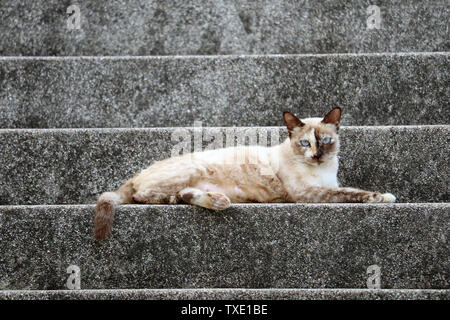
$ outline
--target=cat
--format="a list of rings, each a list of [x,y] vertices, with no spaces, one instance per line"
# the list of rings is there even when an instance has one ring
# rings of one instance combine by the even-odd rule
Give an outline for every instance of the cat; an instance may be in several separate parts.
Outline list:
[[[231,203],[244,203],[253,202],[266,203],[283,202],[330,203],[349,202],[354,203],[395,202],[396,198],[391,194],[339,187],[337,176],[338,166],[339,137],[338,133],[342,110],[338,106],[327,113],[324,118],[308,118],[300,120],[290,112],[284,112],[283,117],[290,137],[278,145],[269,147],[257,146],[243,146],[204,151],[177,156],[156,162],[127,181],[118,190],[101,194],[96,205],[94,223],[94,237],[98,240],[103,240],[110,236],[115,206],[121,204],[141,203],[146,204],[167,204],[186,203],[214,210],[223,210],[229,207]],[[236,153],[245,153],[244,161],[236,161]]]

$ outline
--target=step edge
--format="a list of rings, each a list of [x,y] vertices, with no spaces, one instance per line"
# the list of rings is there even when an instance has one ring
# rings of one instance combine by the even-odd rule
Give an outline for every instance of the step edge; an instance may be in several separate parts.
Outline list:
[[[257,129],[276,130],[274,129],[284,130],[285,126],[240,126],[238,127],[234,126],[226,127],[222,126],[188,127],[117,127],[95,128],[0,128],[0,134],[11,133],[50,133],[54,132],[59,133],[82,132],[101,132],[105,133],[116,132],[141,132],[185,130],[196,130],[200,129],[205,130],[230,130],[234,129],[241,130]],[[432,125],[399,125],[377,126],[342,126],[339,128],[346,130],[367,130],[378,131],[401,130],[416,130],[435,129],[450,130],[450,124],[434,124]]]
[[[376,204],[362,203],[235,203],[231,205],[231,208],[235,207],[248,208],[275,207],[311,207],[309,208],[322,207],[326,208],[335,207],[362,208],[360,207],[372,208],[381,207],[379,208],[393,207],[422,208],[420,207],[450,208],[450,202],[418,202],[416,203],[380,203]],[[70,209],[70,208],[77,209],[93,209],[96,204],[52,204],[48,205],[44,204],[36,204],[32,205],[0,205],[0,210],[10,209],[41,209],[50,208],[55,209],[59,208]],[[123,208],[142,209],[159,208],[161,209],[178,207],[179,208],[196,208],[190,205],[184,204],[169,205],[171,204],[127,204],[117,206],[118,209]]]
[[[275,58],[308,58],[315,57],[319,58],[328,57],[339,57],[391,57],[438,56],[450,57],[450,52],[442,51],[435,51],[401,52],[398,52],[348,53],[325,53],[315,54],[311,53],[289,54],[246,54],[216,55],[175,55],[153,56],[138,56],[128,55],[106,56],[86,56],[82,55],[78,56],[1,56],[0,61],[23,60],[45,60],[49,61],[80,60],[169,60],[192,59],[204,60],[209,59],[222,59],[220,60],[230,59]]]
[[[356,288],[173,288],[159,289],[155,288],[137,289],[132,289],[128,288],[126,289],[117,288],[113,289],[86,289],[70,290],[66,289],[62,290],[57,289],[55,290],[42,290],[38,289],[34,290],[12,290],[8,289],[4,290],[0,290],[0,294],[29,293],[70,293],[75,292],[110,293],[119,291],[124,292],[180,292],[178,291],[187,292],[207,292],[211,291],[218,292],[227,292],[231,291],[246,292],[287,292],[291,291],[296,292],[342,292],[361,293],[365,292],[372,293],[395,292],[413,293],[416,292],[433,292],[450,293],[450,289],[390,289],[384,288],[378,289]]]

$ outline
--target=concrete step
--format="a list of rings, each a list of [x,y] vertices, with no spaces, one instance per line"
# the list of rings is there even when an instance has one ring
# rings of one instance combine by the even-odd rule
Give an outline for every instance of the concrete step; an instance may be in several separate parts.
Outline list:
[[[448,232],[450,225],[450,204],[416,204],[248,204],[234,205],[226,211],[218,213],[186,205],[120,205],[116,211],[112,238],[102,243],[94,241],[92,235],[94,205],[54,206],[0,206],[0,290],[65,289],[68,278],[67,268],[73,264],[80,268],[80,289],[210,288],[367,288],[367,267],[375,265],[380,268],[381,289],[450,289]]]
[[[8,290],[0,291],[0,300],[168,300],[254,300],[252,299],[261,300],[450,300],[450,290],[436,290],[386,289],[372,290],[366,289],[248,289],[234,288],[232,289],[124,289],[102,290],[24,290],[12,291]]]
[[[208,126],[274,126],[282,124],[281,117],[283,111],[291,111],[303,117],[323,115],[333,107],[338,106],[344,109],[342,125],[399,125],[448,124],[450,119],[449,93],[447,80],[449,76],[450,53],[291,55],[258,56],[166,57],[102,57],[34,58],[6,57],[0,58],[0,128],[57,128],[124,127],[155,127],[190,126],[196,119]]]
[[[182,141],[191,147],[194,140],[203,140],[203,147],[224,147],[235,142],[237,136],[248,144],[244,137],[253,135],[261,141],[266,136],[268,144],[276,145],[286,137],[285,128],[276,127],[242,128],[159,128],[137,129],[4,129],[0,131],[0,205],[23,204],[71,204],[94,203],[100,193],[118,188],[124,181],[157,160],[168,158],[173,154],[178,155]],[[450,126],[343,127],[340,131],[341,143],[339,179],[342,185],[395,194],[400,202],[449,202],[448,173],[448,148],[450,136]],[[188,148],[189,153],[195,149]]]
[[[144,55],[266,54],[314,53],[371,52],[449,51],[448,26],[450,14],[447,0],[402,0],[398,1],[362,0],[346,1],[314,0],[291,1],[287,0],[255,1],[250,0],[230,1],[201,0],[151,1],[144,0],[99,2],[94,0],[82,1],[32,0],[3,0],[0,9],[0,55]],[[72,4],[78,4],[80,12],[80,29],[69,30],[67,9]],[[366,22],[375,15],[367,12],[370,5],[378,5],[380,11],[379,28],[370,29],[373,23]]]

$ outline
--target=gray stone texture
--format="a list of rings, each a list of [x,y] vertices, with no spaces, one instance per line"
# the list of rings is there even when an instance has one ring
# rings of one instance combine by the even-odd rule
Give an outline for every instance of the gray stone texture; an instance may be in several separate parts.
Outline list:
[[[381,288],[386,289],[450,289],[450,270],[448,237],[450,204],[262,204],[234,205],[225,211],[217,213],[201,208],[184,205],[163,206],[129,205],[117,207],[112,238],[100,243],[92,239],[94,205],[62,206],[0,206],[0,288],[19,290],[44,289],[64,289],[68,276],[66,269],[70,264],[81,267],[81,289],[202,288],[367,288],[367,267],[376,264],[381,268]]]
[[[165,159],[174,153],[178,155],[183,138],[190,138],[192,148],[193,128],[151,128],[147,129],[26,129],[0,129],[0,205],[49,204],[81,204],[94,203],[100,193],[116,189],[127,179],[157,160]],[[390,192],[396,195],[399,202],[449,202],[449,190],[448,179],[449,175],[448,148],[450,136],[450,126],[394,126],[392,127],[343,127],[340,132],[341,140],[340,165],[339,178],[342,185],[383,192]],[[217,146],[224,147],[233,136],[242,137],[248,136],[252,131],[248,128],[203,128],[203,147]],[[272,135],[279,134],[282,142],[286,136],[285,128],[267,128],[258,128],[257,137],[266,137],[270,145]]]
[[[448,0],[413,0],[298,1],[278,0],[112,1],[0,0],[0,219],[0,300],[7,299],[450,299],[449,193],[450,95],[449,75],[450,41],[448,33],[450,10]],[[235,204],[221,213],[186,205],[127,205],[116,208],[112,238],[99,244],[92,237],[94,202],[100,193],[118,188],[124,180],[157,160],[168,158],[178,141],[171,136],[192,137],[194,120],[208,127],[238,126],[242,128],[203,128],[203,133],[218,139],[232,133],[241,136],[257,125],[258,133],[276,132],[285,138],[281,112],[288,110],[301,117],[320,116],[336,105],[344,109],[342,128],[339,180],[342,185],[396,194],[399,204]],[[66,291],[67,266],[78,265],[81,269],[81,291]],[[366,290],[367,266],[381,266],[381,290]],[[81,30],[68,30],[66,8],[73,3],[81,8]],[[368,5],[378,5],[381,10],[381,29],[367,29]],[[202,146],[212,143],[207,137]]]
[[[73,1],[43,0],[2,0],[0,8],[0,55],[16,56],[119,55],[187,55],[327,53],[362,52],[396,52],[449,51],[448,23],[450,15],[448,0],[407,0],[385,1],[377,0],[335,1],[295,0],[239,0],[153,1],[143,0],[131,1],[119,0],[109,1],[81,0]],[[81,12],[81,30],[71,30],[67,28],[67,8],[74,3],[79,5]],[[379,5],[381,12],[381,29],[367,29],[368,5]]]
[[[297,300],[450,300],[450,290],[428,289],[383,289],[377,290],[357,289],[240,289],[125,289],[101,290],[0,290],[0,300],[217,300]]]
[[[62,58],[0,58],[0,128],[38,128],[153,127],[192,126],[194,120],[203,121],[204,126],[282,126],[282,112],[288,110],[302,117],[319,116],[336,106],[344,109],[342,125],[393,125],[448,124],[450,119],[449,53],[423,53],[419,54],[363,54],[325,55],[194,57],[120,57]]]

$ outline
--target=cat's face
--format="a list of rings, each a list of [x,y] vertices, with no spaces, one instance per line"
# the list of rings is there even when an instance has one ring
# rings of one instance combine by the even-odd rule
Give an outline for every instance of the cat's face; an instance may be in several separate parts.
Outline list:
[[[338,132],[341,113],[341,108],[334,108],[323,118],[309,118],[300,120],[292,114],[288,112],[284,112],[284,118],[290,137],[290,144],[293,151],[298,157],[300,161],[313,165],[319,165],[332,159],[339,152],[339,139]]]

